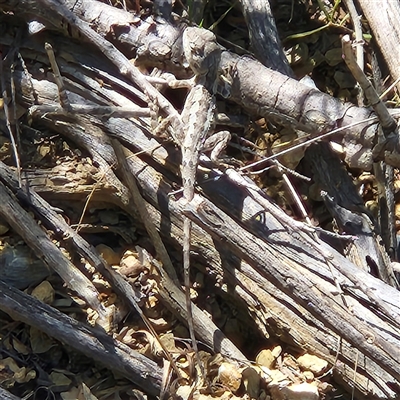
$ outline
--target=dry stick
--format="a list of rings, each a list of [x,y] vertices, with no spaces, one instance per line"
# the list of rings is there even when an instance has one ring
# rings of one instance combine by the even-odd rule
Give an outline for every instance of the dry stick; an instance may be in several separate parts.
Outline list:
[[[61,107],[54,105],[42,105],[32,106],[29,111],[31,115],[32,113],[39,112],[44,114],[49,113],[57,113],[61,114],[67,112],[77,114],[81,114],[100,115],[104,117],[117,117],[121,118],[128,117],[146,117],[150,116],[150,108],[132,107],[121,107],[105,106],[91,105],[71,104],[68,98],[68,96],[54,53],[53,48],[50,43],[45,43],[45,49],[47,53],[51,67],[53,71],[56,85],[57,85]]]
[[[51,67],[53,71],[56,84],[58,88],[59,97],[59,101],[63,109],[70,112],[71,105],[69,101],[67,93],[64,86],[58,65],[56,61],[53,49],[50,43],[45,42],[45,49],[47,53]]]
[[[292,198],[295,202],[297,206],[298,207],[302,217],[306,222],[307,224],[311,226],[312,224],[311,220],[307,213],[304,205],[302,201],[301,200],[300,196],[294,187],[288,176],[284,171],[278,164],[277,166],[282,175],[282,177],[290,194]]]
[[[106,175],[107,171],[103,171],[103,172],[97,181],[96,181],[87,197],[82,210],[81,215],[75,228],[76,233],[79,233],[83,224],[83,221],[92,198],[97,188],[101,183],[103,179],[106,180]],[[110,166],[111,170],[112,166]]]
[[[143,321],[146,326],[156,339],[160,345],[177,374],[180,378],[180,372],[174,363],[170,359],[171,357],[168,351],[160,340],[151,323],[138,305],[139,300],[131,285],[127,282],[118,274],[104,264],[104,262],[85,240],[75,232],[65,223],[64,219],[55,213],[51,208],[38,194],[31,189],[28,189],[28,193],[22,192],[18,193],[28,202],[29,201],[32,207],[43,217],[41,220],[52,225],[56,225],[59,232],[62,232],[64,238],[69,238],[80,254],[84,257],[112,284],[113,288],[127,300],[128,304],[132,305]],[[4,165],[0,165],[0,167],[3,172],[2,177],[9,185],[14,186],[15,179],[12,172]],[[46,215],[43,214],[43,210],[46,210]],[[29,199],[25,199],[25,194]]]
[[[356,276],[346,273],[334,259],[333,255],[322,247],[322,241],[315,235],[316,229],[293,219],[286,214],[277,206],[268,202],[262,190],[253,183],[248,181],[236,171],[232,169],[227,169],[226,174],[230,180],[240,187],[245,188],[252,198],[263,207],[280,222],[290,230],[305,233],[303,240],[315,250],[319,252],[326,262],[329,268],[337,286],[337,275],[332,271],[335,269],[346,276],[355,286],[359,286],[368,297],[372,304],[390,319],[393,319],[393,314],[389,307],[381,302],[379,298],[374,292],[374,290],[358,280]],[[343,291],[338,288],[340,294]]]
[[[126,156],[125,154],[128,150],[124,148],[117,139],[110,139],[117,157],[118,162],[121,166],[120,170],[129,189],[138,212],[156,250],[156,252],[171,279],[177,284],[179,283],[176,273],[168,253],[147,209],[146,203],[141,194],[137,182],[130,172],[129,168],[126,161]]]
[[[119,163],[121,166],[120,170],[132,196],[135,205],[156,250],[157,255],[161,260],[169,275],[177,282],[177,278],[171,261],[167,251],[146,207],[145,201],[141,195],[135,178],[130,174],[128,165],[127,165],[123,147],[117,140],[113,139],[111,141]],[[150,322],[138,306],[141,317],[150,331],[157,340],[167,359],[179,378],[183,378],[181,374],[170,354],[168,350],[158,336]]]
[[[22,398],[15,396],[6,390],[1,387],[0,388],[0,395],[3,400],[22,400],[20,399]]]
[[[350,37],[346,34],[342,39],[342,48],[345,62],[352,74],[364,91],[365,95],[371,104],[372,107],[376,113],[379,120],[382,126],[382,129],[386,137],[390,133],[396,130],[396,123],[392,116],[382,101],[361,69],[357,64],[354,58]]]
[[[363,72],[355,61],[349,36],[345,35],[342,39],[342,44],[344,59],[353,76],[359,83],[364,92],[366,97],[375,111],[381,123],[382,129],[386,139],[383,143],[378,144],[374,150],[379,154],[381,150],[384,152],[389,139],[394,139],[394,142],[398,144],[398,131],[396,122],[388,110]],[[378,180],[379,196],[385,200],[387,210],[382,210],[381,221],[388,219],[387,224],[388,231],[390,232],[385,241],[387,247],[395,249],[396,245],[395,218],[394,209],[393,180],[394,176],[392,167],[374,163],[374,171]]]
[[[355,34],[356,46],[356,58],[358,66],[363,70],[364,64],[363,39],[361,21],[361,17],[358,13],[353,0],[344,0],[345,5],[349,13],[352,20]]]
[[[52,45],[46,42],[45,47],[51,67],[53,71],[55,80],[57,86],[61,108],[57,106],[58,109],[60,109],[61,113],[72,113],[73,109],[69,100],[67,92],[57,63],[55,57]],[[78,233],[87,209],[91,200],[92,196],[95,191],[96,187],[106,175],[106,171],[104,171],[102,176],[98,182],[94,186],[85,203],[79,220],[76,228],[76,232]],[[49,106],[40,107],[38,112],[46,112]],[[33,110],[30,110],[31,115]]]
[[[312,225],[311,221],[307,213],[303,203],[300,198],[299,194],[298,194],[289,178],[288,174],[295,176],[300,179],[307,180],[305,181],[310,181],[311,179],[305,176],[300,174],[293,170],[283,165],[277,160],[271,160],[274,165],[281,174],[287,188],[289,192],[289,194],[295,202],[298,207],[303,219],[307,222],[308,225]],[[258,156],[259,154],[249,149],[245,149],[245,151]],[[260,171],[254,172],[249,173],[249,175],[262,173]],[[268,166],[261,171],[263,172],[273,166]],[[242,149],[242,146],[233,146],[241,149]]]
[[[381,99],[386,97],[397,85],[400,81],[400,77],[396,79],[387,89],[383,91],[383,93],[379,96]]]
[[[17,147],[17,143],[11,125],[11,117],[10,110],[8,106],[8,97],[6,88],[6,84],[4,76],[3,65],[3,59],[4,58],[0,57],[0,73],[1,89],[1,93],[3,100],[3,104],[6,121],[6,126],[9,133],[14,153],[14,156],[18,173],[18,179],[20,188],[22,186],[21,181],[21,172],[20,159]],[[14,120],[15,126],[17,126],[17,122],[18,121]],[[16,104],[14,101],[14,108],[16,108]]]
[[[329,269],[336,285],[338,292],[341,296],[343,303],[347,306],[343,293],[337,278],[337,274],[334,273],[334,267],[339,271],[341,270],[334,263],[332,254],[322,249],[320,240],[313,227],[295,220],[290,217],[277,207],[269,203],[264,197],[262,190],[257,187],[254,183],[247,182],[241,175],[232,169],[227,169],[226,174],[230,180],[240,186],[246,189],[253,199],[266,209],[265,210],[269,212],[278,220],[287,227],[287,229],[294,231],[301,231],[307,234],[311,240],[307,240],[307,244],[308,244],[322,255]]]
[[[153,103],[158,104],[165,113],[173,117],[171,123],[175,132],[182,132],[179,115],[177,111],[167,99],[156,89],[149,83],[144,75],[111,43],[93,30],[87,22],[83,21],[70,11],[61,1],[57,2],[54,0],[40,0],[44,7],[53,13],[54,20],[49,21],[53,26],[58,23],[61,29],[65,26],[66,21],[70,28],[75,28],[85,38],[102,52],[119,70],[121,74],[125,76],[140,87],[148,96]],[[63,31],[68,32],[64,27]]]
[[[268,161],[279,157],[292,151],[309,145],[315,142],[317,142],[328,137],[332,135],[366,122],[376,122],[379,118],[375,116],[373,117],[367,118],[353,123],[346,126],[340,127],[331,131],[308,140],[304,142],[287,149],[281,151],[273,155],[269,156],[240,168],[239,171],[244,171],[253,167],[263,164]],[[397,115],[398,113],[394,114]]]
[[[77,321],[54,308],[19,290],[7,285],[0,280],[0,309],[7,313],[16,320],[21,321],[41,331],[93,359],[101,363],[106,367],[131,381],[154,397],[159,395],[162,376],[162,372],[155,362],[111,337],[102,331]]]
[[[17,108],[15,81],[14,76],[15,68],[15,64],[16,63],[12,62],[10,70],[11,74],[10,84],[11,94],[11,99],[13,106],[14,104],[13,111],[13,118],[15,130],[14,135],[15,133],[15,144],[21,148],[20,126],[18,119],[17,112],[18,106]],[[18,174],[21,183],[21,173],[20,162],[19,158],[18,147],[15,147],[14,150],[17,153],[15,154]],[[11,139],[14,147],[14,141],[12,137]]]
[[[199,332],[199,336],[205,343],[208,346],[215,351],[220,352],[225,356],[241,360],[246,360],[245,356],[234,346],[232,342],[227,339],[222,332],[203,311],[193,304],[192,311],[193,311],[195,327],[196,332]],[[165,305],[186,324],[189,318],[187,312],[185,295],[180,284],[175,283],[164,270],[158,261],[153,259],[152,263],[158,271],[160,275],[160,284],[158,291]],[[133,155],[126,159],[132,174],[139,180],[141,175],[147,176],[146,170],[147,164]]]
[[[23,239],[35,253],[39,258],[43,259],[45,263],[57,273],[69,288],[75,291],[79,296],[85,300],[88,305],[95,310],[102,319],[106,317],[106,311],[98,299],[100,295],[90,280],[73,264],[62,254],[60,250],[37,224],[33,219],[28,212],[23,209],[13,195],[9,194],[4,184],[0,182],[0,214],[9,224]]]
[[[348,240],[354,240],[358,238],[353,235],[339,234],[311,225],[311,224],[298,221],[289,216],[276,205],[267,201],[262,204],[256,200],[259,204],[263,206],[266,211],[270,213],[285,226],[291,227],[295,230],[301,231],[308,234],[313,234],[317,232],[323,233],[327,236],[333,237],[337,239]],[[240,169],[237,171],[233,169],[225,169],[225,175],[234,183],[238,186],[246,188],[250,186],[253,189],[258,189],[258,193],[262,194],[264,198],[264,194],[262,190],[256,186],[252,180],[246,181],[246,178],[240,174]],[[275,160],[273,160],[278,168],[286,169],[292,174],[303,180],[309,181],[309,178],[302,175],[285,167]],[[220,169],[214,168],[212,170],[218,177],[217,179],[223,176],[224,174]],[[200,160],[209,165],[211,161],[206,155],[202,154]],[[181,189],[173,193],[173,194],[183,191]],[[248,174],[249,175],[256,174],[256,171]],[[295,190],[292,186],[289,190]],[[268,158],[268,160],[275,157],[273,156]],[[303,209],[304,215],[307,212]],[[267,161],[264,158],[262,162]]]
[[[127,183],[130,189],[136,206],[139,211],[147,230],[155,245],[157,253],[162,259],[170,274],[175,272],[165,248],[148,214],[147,210],[136,183],[129,175],[122,148],[118,141],[113,140],[113,146],[117,155],[117,158],[120,162],[122,166],[122,172]],[[58,88],[60,104],[64,110],[71,113],[72,109],[62,79],[54,54],[52,47],[49,43],[45,43],[45,47],[52,68],[55,76],[55,80]],[[170,354],[168,350],[158,336],[152,325],[139,306],[135,298],[130,302],[142,319],[146,326],[159,344],[168,360],[179,378],[181,378],[181,374]]]
[[[154,226],[151,222],[137,186],[130,178],[128,172],[125,175],[125,180],[130,183],[131,192],[133,195],[136,206],[141,209],[143,220],[151,238],[152,238],[158,253],[162,258],[164,265],[167,269],[171,277],[177,282],[177,278],[173,267],[165,248],[162,243]],[[60,102],[63,101],[62,106],[64,107],[70,112],[71,109],[66,92],[51,46],[46,43],[46,50],[49,55],[49,59],[56,77],[56,84],[57,84],[60,96]],[[164,351],[167,358],[180,378],[181,375],[165,346],[160,342],[161,347]],[[155,336],[158,339],[157,335],[149,322],[146,323],[145,317],[136,303],[132,303],[142,317],[149,329]],[[119,151],[120,157],[125,166],[123,170],[127,171],[126,166],[125,158],[122,151],[114,141],[115,150]],[[181,128],[180,119],[178,115],[178,119],[171,122],[177,122],[180,130]],[[194,342],[195,351],[198,358],[197,344]],[[188,312],[188,317],[189,321],[192,320],[192,315]],[[144,90],[147,95],[148,89],[146,86]],[[191,325],[191,330],[193,333],[193,322]]]
[[[77,112],[82,113],[90,113],[96,111],[94,114],[99,114],[103,111],[109,113],[114,109],[118,111],[113,114],[120,114],[122,107],[109,107],[78,105],[72,105],[69,100],[58,65],[56,61],[53,49],[49,43],[45,43],[45,49],[48,55],[49,61],[54,73],[55,80],[58,90],[61,107],[47,106],[41,106],[31,107],[30,114],[37,111],[42,112],[51,112],[56,109],[60,111],[60,113],[73,113]],[[105,177],[107,171],[104,171],[100,181],[94,186],[92,191],[88,197],[86,202],[75,232],[79,232],[81,224],[88,206],[97,184]],[[146,325],[150,325],[150,331],[154,333],[154,330],[150,324],[150,322],[144,319],[145,317],[136,303],[136,301],[132,301],[135,308],[142,317]],[[160,342],[160,344],[164,351],[166,350]],[[170,354],[166,352],[167,359]],[[173,362],[172,365],[176,368]],[[145,113],[144,116],[148,116]]]
[[[94,105],[70,104],[68,112],[72,114],[98,115],[107,118],[113,117],[118,118],[145,117],[150,117],[150,108],[134,107],[103,106]],[[58,105],[34,105],[29,108],[29,114],[33,115],[38,112],[42,115],[49,113],[56,114],[65,114],[65,108]]]
[[[251,46],[257,59],[264,65],[272,69],[280,72],[290,77],[294,77],[294,74],[284,53],[283,48],[280,42],[278,33],[269,2],[264,0],[240,0],[244,16],[248,29]]]
[[[353,0],[343,0],[349,13],[353,24],[355,34],[356,54],[356,62],[362,71],[364,67],[364,48],[363,46],[364,42],[362,34],[361,17],[357,12],[355,5]],[[363,106],[363,90],[359,84],[359,92],[357,96],[359,106]]]
[[[322,316],[322,325],[331,328],[339,334],[344,334],[346,339],[356,346],[359,344],[361,351],[373,358],[376,362],[395,377],[400,377],[400,368],[396,360],[397,349],[389,343],[378,332],[375,336],[377,347],[373,342],[365,340],[364,333],[358,330],[360,325],[366,328],[364,332],[370,331],[364,321],[358,322],[349,317],[349,310],[340,304],[324,290],[324,296],[318,293],[319,284],[312,278],[296,269],[294,269],[282,259],[282,263],[274,271],[267,268],[265,278],[271,277],[271,281],[275,286],[279,285],[285,293],[289,292],[291,297],[295,296],[306,309],[314,315]],[[269,258],[269,251],[264,254],[262,250],[268,238],[256,237],[248,231],[239,229],[240,224],[227,215],[220,215],[214,205],[197,196],[196,202],[190,210],[191,214],[198,224],[217,240],[221,237],[226,238],[227,245],[235,247],[235,254],[245,259],[251,259],[257,266],[257,261],[261,268],[265,262],[264,258]],[[353,280],[358,278],[352,274],[357,271],[351,265],[351,263],[345,262],[346,266],[344,267],[347,281],[347,275],[353,275]],[[389,321],[394,321],[398,313],[394,306]],[[250,240],[254,241],[254,246],[244,245]],[[327,314],[320,313],[326,306]],[[334,300],[337,306],[332,306],[331,300]],[[390,292],[396,293],[392,288],[388,288]],[[374,278],[370,278],[369,282],[373,283]],[[383,284],[378,286],[384,288]]]

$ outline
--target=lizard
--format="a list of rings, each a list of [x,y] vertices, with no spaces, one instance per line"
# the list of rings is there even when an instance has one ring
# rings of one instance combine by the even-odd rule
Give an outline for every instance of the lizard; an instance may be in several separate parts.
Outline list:
[[[194,199],[196,174],[201,151],[207,146],[206,141],[211,131],[214,120],[215,102],[218,69],[221,53],[220,48],[216,41],[215,35],[210,31],[195,27],[187,27],[183,34],[183,49],[186,60],[194,74],[194,84],[187,97],[181,116],[183,136],[180,140],[182,159],[181,172],[183,188],[183,196],[186,205]],[[200,359],[195,334],[190,294],[190,268],[191,220],[185,215],[183,223],[183,263],[185,295],[189,332],[193,347],[201,373],[205,375]],[[211,154],[211,159],[216,159],[218,151]],[[223,142],[227,142],[230,136],[225,135]],[[218,146],[219,150],[224,146]]]

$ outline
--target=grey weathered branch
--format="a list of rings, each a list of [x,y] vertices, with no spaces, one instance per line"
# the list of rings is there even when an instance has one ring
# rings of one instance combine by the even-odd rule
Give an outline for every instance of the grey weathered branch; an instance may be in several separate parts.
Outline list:
[[[396,347],[396,339],[388,332],[398,332],[399,328],[392,324],[400,317],[397,300],[399,293],[364,272],[357,269],[348,261],[330,249],[335,259],[342,267],[343,271],[335,271],[346,290],[345,294],[346,308],[341,302],[341,296],[337,295],[334,279],[322,256],[306,245],[301,233],[288,233],[289,227],[283,227],[270,215],[266,216],[266,225],[256,221],[253,216],[262,210],[248,198],[243,199],[245,206],[242,217],[233,215],[247,228],[245,230],[226,214],[215,208],[210,213],[209,208],[214,206],[198,196],[201,206],[191,215],[207,232],[194,226],[194,240],[199,257],[213,275],[220,276],[228,287],[234,288],[234,292],[224,294],[237,304],[239,298],[244,301],[261,330],[269,334],[277,334],[300,347],[307,348],[333,362],[337,350],[342,363],[335,366],[345,381],[352,381],[353,371],[349,376],[344,372],[351,369],[357,357],[367,369],[357,369],[356,387],[365,393],[367,385],[370,393],[391,397],[388,387],[382,392],[377,388],[398,374],[389,354],[380,357],[381,352],[396,352],[386,344],[391,342]],[[139,181],[146,199],[150,204],[152,218],[166,241],[181,241],[181,204],[168,198],[169,188],[146,163],[136,157],[128,159],[131,169]],[[207,194],[214,193],[214,199],[230,193],[229,198],[224,198],[225,208],[240,211],[236,202],[242,192],[225,181],[204,188]],[[390,320],[382,319],[372,311],[378,304],[368,299],[368,292],[355,288],[353,283],[345,277],[344,272],[364,283],[364,287],[372,287],[389,309]],[[168,231],[163,225],[167,214],[172,224]],[[212,244],[222,241],[226,244],[216,250]],[[390,372],[388,376],[380,365],[383,360]],[[312,294],[317,287],[319,295]],[[361,353],[357,356],[354,347]]]
[[[295,77],[288,62],[279,39],[278,33],[269,2],[262,0],[240,0],[242,6],[243,12],[248,28],[252,48],[257,59],[264,65],[287,76]]]
[[[0,279],[0,309],[16,319],[36,328],[50,336],[59,340],[87,356],[96,360],[104,365],[109,366],[116,372],[135,383],[145,391],[155,396],[159,394],[162,378],[162,372],[155,362],[134,351],[127,346],[115,340],[103,332],[82,324],[31,296],[5,284]]]
[[[397,22],[400,18],[400,4],[398,1],[384,0],[377,2],[373,0],[360,0],[358,3],[361,10],[361,14],[365,16],[373,33],[373,37],[382,53],[391,73],[393,80],[397,82],[397,88],[399,88],[400,72],[398,61],[398,52],[400,32],[400,28]]]
[[[4,389],[0,387],[0,394],[2,399],[7,400],[21,400],[21,398],[13,395],[11,393]]]
[[[106,319],[106,312],[103,306],[98,299],[99,293],[90,280],[73,265],[37,224],[35,220],[20,206],[13,195],[9,193],[3,183],[0,183],[0,214],[4,220],[8,222],[13,228],[35,252],[38,257],[43,259],[49,267],[59,274],[66,284],[83,298],[98,314],[101,319]]]

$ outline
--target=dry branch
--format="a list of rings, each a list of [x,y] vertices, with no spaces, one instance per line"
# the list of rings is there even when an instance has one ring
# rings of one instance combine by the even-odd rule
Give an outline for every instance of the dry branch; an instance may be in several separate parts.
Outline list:
[[[4,389],[0,387],[0,394],[2,399],[5,400],[21,400],[21,398],[13,395]]]
[[[241,0],[242,9],[249,30],[249,34],[252,48],[257,59],[264,65],[272,69],[280,72],[288,76],[295,77],[291,69],[282,48],[273,16],[272,17],[271,7],[268,1],[256,0]]]
[[[36,299],[18,290],[8,286],[0,281],[0,305],[1,310],[8,313],[16,320],[21,321],[40,330],[70,346],[76,350],[96,360],[135,383],[149,394],[158,395],[161,388],[162,372],[155,362],[132,350],[127,346],[113,339],[103,332],[84,325]]]
[[[373,33],[373,37],[378,45],[389,68],[391,76],[397,83],[397,87],[399,89],[400,71],[398,60],[398,54],[400,31],[400,27],[398,23],[400,16],[400,4],[398,1],[384,0],[377,2],[373,0],[360,0],[358,3],[361,10],[361,14],[366,17]]]
[[[8,193],[6,188],[3,183],[0,183],[0,214],[4,220],[8,222],[14,229],[34,251],[37,256],[45,261],[47,265],[59,274],[67,285],[84,299],[98,314],[101,319],[106,319],[106,312],[103,306],[98,299],[99,293],[90,280],[81,273],[50,239],[37,224],[27,211],[22,208],[14,196]]]

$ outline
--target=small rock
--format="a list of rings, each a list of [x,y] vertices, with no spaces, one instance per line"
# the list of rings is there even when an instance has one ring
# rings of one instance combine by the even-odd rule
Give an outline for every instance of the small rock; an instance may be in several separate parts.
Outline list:
[[[53,303],[55,296],[55,291],[51,284],[47,281],[43,281],[43,282],[33,289],[31,295],[37,299],[45,303],[50,305]]]
[[[122,257],[120,264],[119,272],[123,275],[129,277],[134,277],[138,276],[141,272],[145,271],[146,269],[140,261],[139,261],[137,253],[128,250],[125,253]]]
[[[236,392],[239,388],[241,383],[242,375],[239,371],[237,367],[229,363],[225,362],[219,367],[218,374],[218,378],[221,384],[228,388],[233,392]]]
[[[96,248],[97,250],[106,262],[110,265],[118,265],[120,261],[120,258],[118,254],[112,249],[108,246],[104,244],[99,244]]]
[[[276,358],[270,349],[265,349],[260,351],[256,358],[256,363],[267,368],[271,369],[273,368],[275,364]]]
[[[315,376],[319,376],[328,369],[328,362],[314,355],[307,354],[303,354],[305,355],[298,357],[297,361],[301,369],[311,371]]]
[[[276,385],[281,386],[290,384],[290,381],[287,375],[278,370],[270,370],[269,372],[269,376],[271,380],[271,381],[268,385],[268,387],[271,387]]]
[[[190,395],[192,390],[191,386],[187,385],[182,385],[178,387],[175,394],[178,399],[188,399]]]
[[[398,220],[400,217],[400,205],[398,204],[396,204],[395,207],[395,215]]]
[[[282,347],[278,345],[274,347],[273,347],[271,351],[272,354],[275,358],[276,359],[281,355],[282,351]]]
[[[25,289],[29,286],[37,284],[50,275],[50,271],[46,264],[40,259],[36,258],[33,252],[25,245],[18,245],[13,247],[6,245],[0,251],[0,274],[1,278],[4,282],[21,290]]]
[[[50,378],[55,385],[60,386],[69,386],[72,382],[67,376],[61,373],[57,372],[53,372],[50,374]]]
[[[314,374],[310,371],[304,371],[303,374],[304,379],[308,382],[312,382],[314,379]]]

